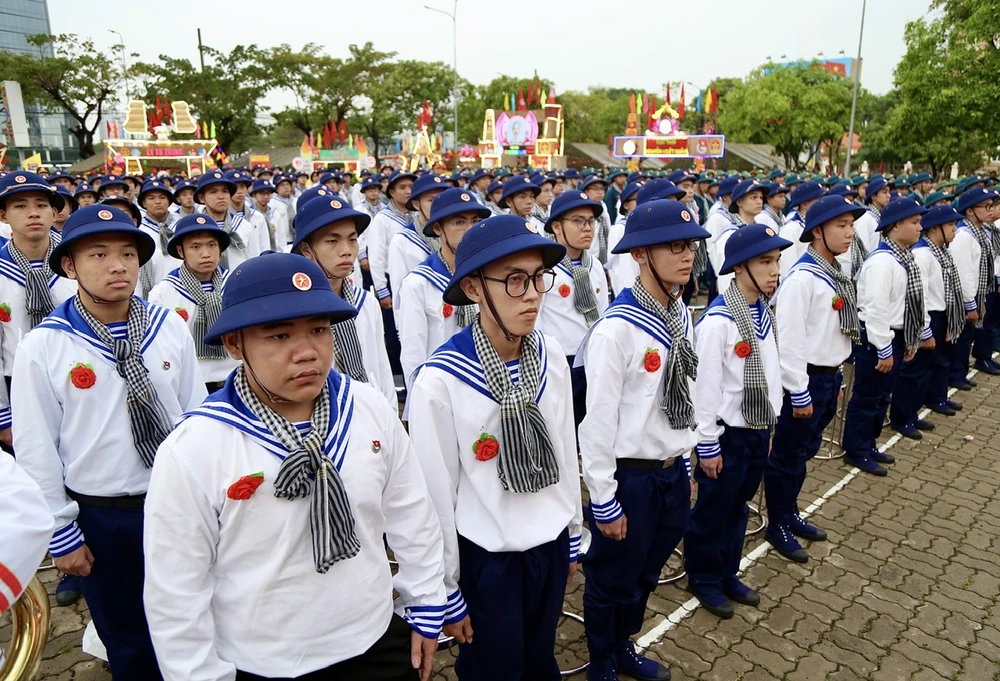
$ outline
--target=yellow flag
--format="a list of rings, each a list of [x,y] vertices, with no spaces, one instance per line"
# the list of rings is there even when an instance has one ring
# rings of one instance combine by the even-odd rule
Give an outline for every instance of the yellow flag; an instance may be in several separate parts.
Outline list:
[[[23,169],[30,172],[36,171],[42,164],[41,153],[37,153],[25,159],[23,163]]]

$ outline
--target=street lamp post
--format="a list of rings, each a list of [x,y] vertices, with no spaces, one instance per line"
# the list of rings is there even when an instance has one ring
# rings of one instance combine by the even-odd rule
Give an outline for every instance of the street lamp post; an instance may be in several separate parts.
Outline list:
[[[130,81],[128,75],[128,70],[126,58],[126,50],[122,34],[116,30],[108,29],[108,31],[118,36],[121,50],[121,55],[123,67],[123,76],[125,80],[126,93],[126,97],[130,96]]]
[[[854,81],[847,153],[845,167],[845,177],[850,175],[853,146],[853,140],[857,102],[858,97],[860,74],[862,59],[861,54],[862,50],[863,34],[867,0],[863,0],[863,4],[861,22],[859,34],[859,43],[857,59],[854,68]]]
[[[458,165],[458,83],[457,60],[457,6],[458,0],[454,0],[454,4],[453,11],[450,13],[444,10],[426,5],[424,5],[425,9],[443,14],[451,19],[453,23],[453,68],[454,72],[453,93],[454,115],[454,139],[453,143],[457,169]]]

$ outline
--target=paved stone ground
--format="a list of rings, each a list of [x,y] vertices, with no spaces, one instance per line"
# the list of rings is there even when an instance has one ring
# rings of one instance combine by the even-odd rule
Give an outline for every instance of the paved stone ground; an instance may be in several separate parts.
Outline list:
[[[858,474],[816,512],[814,521],[829,532],[830,541],[810,545],[810,563],[799,566],[770,551],[748,569],[745,579],[762,593],[760,608],[737,607],[737,616],[722,622],[699,608],[649,647],[649,654],[671,665],[674,680],[701,679],[708,681],[810,681],[824,678],[833,681],[939,681],[943,679],[977,681],[1000,678],[1000,561],[996,560],[1000,542],[1000,445],[1000,379],[978,375],[979,388],[958,395],[966,409],[952,418],[933,416],[938,428],[918,443],[903,439],[888,450],[898,458],[887,479]],[[83,603],[71,608],[53,608],[52,630],[39,677],[48,681],[106,681],[111,678],[103,664],[81,652],[80,641],[88,616]],[[804,508],[844,478],[850,470],[839,460],[812,462],[800,505]],[[681,582],[663,587],[651,598],[644,634],[658,625],[689,598]],[[568,669],[587,659],[581,625],[569,619],[560,627],[558,658]],[[578,574],[571,584],[565,608],[580,613],[584,578]],[[452,650],[438,654],[435,680],[454,679]],[[51,593],[54,588],[54,572],[41,573]],[[763,541],[759,534],[747,541],[747,553]],[[9,639],[9,626],[0,629],[0,645]]]

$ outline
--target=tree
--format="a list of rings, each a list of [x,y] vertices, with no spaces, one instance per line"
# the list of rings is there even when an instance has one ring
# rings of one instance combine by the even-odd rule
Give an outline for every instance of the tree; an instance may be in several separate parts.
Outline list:
[[[536,82],[535,76],[528,78],[519,78],[505,75],[501,75],[485,85],[476,86],[466,83],[460,84],[461,97],[459,103],[459,137],[462,141],[475,145],[482,136],[485,109],[504,110],[509,109],[509,103],[505,104],[505,95],[508,102],[512,93],[516,98],[519,90],[527,91],[529,85],[533,87]],[[551,81],[540,79],[543,92],[551,91],[552,87]],[[533,103],[529,108],[535,109],[540,108],[537,103]]]
[[[380,150],[389,143],[393,135],[402,131],[415,129],[417,116],[424,100],[429,101],[435,121],[447,130],[453,121],[448,105],[451,95],[454,72],[452,68],[440,62],[406,61],[391,62],[369,73],[367,80],[363,83],[356,114],[347,121],[348,129],[359,130],[374,143],[370,151],[379,161]]]
[[[256,115],[268,110],[260,103],[264,96],[277,85],[278,80],[265,51],[254,45],[245,46],[239,45],[226,54],[207,46],[203,48],[207,59],[203,72],[193,66],[189,60],[160,55],[158,64],[139,63],[136,67],[137,71],[146,76],[146,91],[151,94],[165,94],[173,101],[187,101],[200,121],[214,123],[217,141],[227,153],[234,154],[247,150],[263,131]]]
[[[691,133],[702,133],[705,128],[705,123],[710,120],[713,122],[715,132],[726,132],[721,130],[718,121],[718,113],[712,114],[697,111],[694,100],[688,106],[680,126],[682,130]],[[727,77],[725,78],[717,78],[710,81],[702,92],[703,101],[709,92],[715,91],[720,101],[730,92],[743,82],[740,78]]]
[[[86,158],[95,155],[94,138],[104,112],[117,101],[116,93],[126,77],[119,60],[98,51],[90,39],[81,40],[74,34],[28,36],[28,42],[39,48],[40,57],[0,50],[0,72],[3,78],[20,82],[25,104],[38,106],[48,112],[64,111],[77,123],[69,131],[77,139],[80,156]]]
[[[813,64],[779,66],[772,63],[756,69],[746,80],[720,99],[719,125],[733,141],[769,144],[783,157],[786,167],[798,169],[803,165],[799,158],[805,153],[807,164],[817,158],[824,142],[838,145],[848,127],[852,93],[852,81],[835,76]]]

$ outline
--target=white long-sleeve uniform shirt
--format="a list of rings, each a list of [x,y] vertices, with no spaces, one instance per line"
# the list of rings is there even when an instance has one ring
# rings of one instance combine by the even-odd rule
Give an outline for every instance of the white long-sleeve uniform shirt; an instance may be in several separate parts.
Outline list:
[[[963,294],[964,306],[966,311],[974,311],[978,308],[976,301],[979,290],[979,279],[980,263],[982,256],[982,248],[971,231],[962,223],[949,247],[958,272]]]
[[[787,276],[789,271],[807,251],[809,244],[799,240],[805,228],[804,218],[796,211],[792,211],[786,216],[786,220],[779,232],[779,236],[791,242],[792,246],[782,252],[779,264],[779,270],[781,279]]]
[[[425,241],[423,236],[417,233],[415,225],[411,222],[394,236],[390,241],[387,259],[387,272],[394,291],[398,291],[406,276],[434,252]],[[400,303],[397,296],[393,296],[393,311],[398,330]]]
[[[169,255],[161,241],[158,223],[150,218],[147,213],[143,216],[140,227],[154,239],[155,251],[151,261],[154,272],[155,283],[159,283],[173,270],[181,265],[182,261]],[[172,236],[174,225],[180,216],[171,213],[164,221],[168,226]],[[139,294],[141,294],[141,287],[137,287]]]
[[[453,306],[444,302],[442,297],[451,276],[438,253],[429,256],[403,280],[394,301],[398,298],[399,306],[396,321],[401,343],[400,360],[408,391],[412,386],[412,382],[417,368],[427,360],[434,351],[460,330]]]
[[[886,244],[882,244],[866,258],[857,280],[859,317],[865,324],[868,341],[877,351],[881,360],[892,356],[892,343],[895,330],[902,330],[904,325],[907,272],[905,265],[899,261]],[[930,338],[929,315],[924,308],[920,311],[922,319],[922,339]]]
[[[919,267],[923,286],[925,307],[928,313],[936,311],[945,311],[946,309],[943,271],[941,265],[929,249],[925,240],[921,239],[912,249],[913,255]]]
[[[144,466],[133,443],[126,400],[126,381],[118,374],[114,355],[79,315],[71,299],[63,303],[25,337],[16,355],[12,387],[13,443],[20,464],[40,485],[55,519],[55,530],[49,547],[53,557],[67,554],[86,542],[76,523],[78,505],[67,496],[66,489],[90,496],[108,497],[145,494],[151,470]],[[207,396],[190,333],[180,316],[161,307],[146,303],[149,323],[140,348],[149,377],[172,423],[185,411],[198,405]],[[93,385],[78,388],[73,379],[73,370],[93,372]]]
[[[38,485],[15,461],[13,457],[0,451],[0,614],[6,612],[18,599],[33,577],[47,549],[53,528],[53,516]]]
[[[30,317],[26,310],[25,278],[19,267],[15,264],[9,250],[8,244],[4,244],[0,251],[0,358],[4,376],[9,377],[13,375],[15,354],[19,344],[30,329]],[[49,294],[55,307],[77,293],[77,283],[72,280],[53,275],[48,282]],[[10,428],[12,422],[9,396],[5,382],[0,381],[0,429]],[[42,269],[44,262],[40,260],[30,261],[33,269]]]
[[[849,357],[852,351],[852,340],[842,332],[838,313],[833,307],[833,300],[836,295],[836,284],[807,252],[790,268],[773,299],[779,342],[782,385],[790,394],[793,407],[804,408],[812,403],[808,388],[808,365],[837,367]]]
[[[359,311],[354,321],[361,347],[362,357],[370,385],[383,395],[391,407],[398,408],[398,399],[391,367],[384,341],[384,328],[381,310],[376,299],[367,291],[360,287],[360,278],[354,288],[355,300],[355,308]]]
[[[624,458],[664,461],[683,456],[687,468],[691,450],[696,446],[697,436],[694,430],[672,428],[660,405],[663,377],[672,340],[664,323],[639,305],[629,287],[619,294],[603,316],[592,328],[579,351],[575,364],[580,364],[582,354],[587,378],[587,413],[579,429],[583,476],[590,493],[590,499],[595,518],[602,522],[611,522],[623,513],[617,500],[616,459]],[[693,327],[687,307],[681,304],[680,309],[686,338],[693,343]],[[646,355],[657,352],[661,365],[654,371],[646,371]],[[693,392],[694,384],[689,379],[689,387]]]
[[[228,262],[228,269],[234,271],[246,260],[261,254],[265,250],[270,250],[269,229],[264,218],[258,211],[248,208],[240,212],[230,212],[233,229],[243,242],[245,248],[237,248],[232,242],[224,252]],[[219,228],[225,228],[225,221],[217,222]]]
[[[575,356],[589,329],[583,314],[577,311],[575,305],[575,295],[576,283],[571,273],[562,262],[553,267],[556,275],[553,288],[542,300],[540,307],[537,328],[544,333],[553,337],[570,356]],[[591,256],[588,269],[590,284],[595,296],[598,316],[608,308],[607,280],[601,264],[597,256]],[[573,263],[578,266],[581,262],[577,260]]]
[[[437,638],[445,605],[441,534],[411,443],[397,417],[377,391],[333,372],[329,376],[331,415],[325,446],[344,483],[361,548],[356,556],[335,563],[326,574],[316,573],[312,552],[309,497],[290,500],[275,497],[274,482],[287,451],[240,400],[231,381],[181,422],[158,450],[145,507],[146,580],[144,602],[152,638],[165,681],[231,681],[237,669],[268,677],[298,677],[364,653],[385,633],[393,613],[393,588],[400,594],[407,622],[424,636]],[[263,483],[248,500],[233,500],[226,491],[243,476],[263,473]],[[382,537],[386,537],[400,568],[394,581]],[[298,424],[304,432],[312,426],[308,423]]]
[[[291,217],[294,211],[291,205],[292,199],[287,203],[274,195],[268,204],[268,208],[269,212],[268,217],[274,231],[276,250],[283,252],[287,251],[289,243],[292,241],[291,234]]]
[[[610,275],[612,291],[616,295],[625,289],[631,287],[639,273],[639,266],[632,257],[630,253],[615,254],[611,252],[618,244],[625,232],[628,216],[622,216],[611,228],[609,232],[609,255],[608,262],[605,266]]]
[[[393,237],[407,226],[409,221],[396,214],[388,206],[375,216],[370,224],[364,232],[370,269],[376,296],[381,300],[390,296],[388,277],[388,265],[389,245]],[[391,286],[399,286],[394,281]]]
[[[483,432],[500,438],[499,405],[491,396],[473,343],[471,327],[465,328],[436,351],[416,376],[410,401],[410,436],[421,446],[420,462],[443,529],[445,550],[445,585],[449,595],[445,624],[460,621],[467,612],[457,583],[460,577],[457,535],[461,535],[489,552],[521,552],[557,539],[564,530],[569,529],[571,562],[576,560],[582,531],[582,506],[573,414],[570,372],[563,350],[552,338],[535,331],[540,354],[540,382],[536,402],[545,420],[559,469],[559,482],[532,494],[520,494],[504,490],[498,477],[496,460],[478,461],[472,448]],[[516,366],[508,365],[516,381]]]
[[[698,428],[698,454],[700,458],[712,458],[721,454],[719,439],[724,431],[724,426],[719,424],[719,420],[732,427],[745,428],[746,422],[742,414],[745,365],[749,359],[736,356],[735,347],[742,339],[735,321],[722,296],[718,296],[702,315],[695,326],[695,347],[699,360],[698,374],[693,395]],[[761,299],[750,307],[768,389],[768,397],[775,414],[780,414],[782,401],[781,371],[773,327]]]
[[[738,228],[731,214],[726,208],[710,214],[704,227],[712,235],[706,244],[709,260],[717,277],[716,287],[720,295],[724,293],[734,278],[733,274],[720,274],[725,261],[725,246],[731,236]]]
[[[197,303],[184,287],[179,277],[179,269],[174,269],[168,276],[150,291],[149,302],[156,304],[174,312],[184,320],[190,332],[193,333],[198,310]],[[241,362],[227,357],[218,359],[198,359],[199,367],[204,381],[214,383],[225,381],[228,376]],[[210,292],[214,289],[212,281],[202,282],[202,289]],[[229,270],[223,270],[223,287],[230,274]]]
[[[762,224],[774,230],[776,234],[780,232],[781,227],[775,220],[766,210],[762,210],[755,218],[755,223]]]

